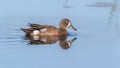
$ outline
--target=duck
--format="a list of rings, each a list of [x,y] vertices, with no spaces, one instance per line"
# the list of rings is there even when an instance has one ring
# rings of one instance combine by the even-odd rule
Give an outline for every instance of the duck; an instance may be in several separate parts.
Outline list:
[[[76,31],[78,30],[72,25],[72,24],[70,20],[66,18],[63,18],[59,23],[59,28],[56,27],[52,25],[43,25],[39,24],[29,23],[27,24],[31,27],[29,28],[21,28],[21,30],[27,35],[25,36],[34,37],[38,37],[51,36],[61,36],[69,34],[68,33],[67,28],[71,28]]]

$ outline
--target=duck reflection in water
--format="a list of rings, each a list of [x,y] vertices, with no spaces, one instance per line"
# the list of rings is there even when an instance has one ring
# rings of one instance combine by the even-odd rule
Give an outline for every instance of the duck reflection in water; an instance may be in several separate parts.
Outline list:
[[[66,18],[62,19],[59,23],[59,28],[56,27],[51,25],[47,25],[33,24],[29,23],[30,28],[25,29],[27,28],[21,28],[22,31],[25,32],[27,37],[29,37],[30,43],[33,44],[33,43],[38,44],[51,44],[56,42],[60,40],[60,46],[64,48],[65,49],[66,48],[67,50],[67,47],[65,45],[66,45],[70,46],[71,44],[75,39],[68,41],[66,41],[67,35],[70,33],[67,32],[67,28],[71,28],[76,31],[78,30],[72,25],[72,24],[70,20]],[[65,47],[62,46],[64,45]]]
[[[74,42],[77,38],[76,37],[71,39],[72,40],[67,40],[67,35],[63,35],[65,36],[46,36],[42,37],[38,36],[29,37],[25,37],[29,40],[29,43],[27,44],[34,45],[38,45],[49,44],[53,44],[57,42],[59,42],[59,46],[63,49],[67,50],[68,49],[71,47],[73,41]]]

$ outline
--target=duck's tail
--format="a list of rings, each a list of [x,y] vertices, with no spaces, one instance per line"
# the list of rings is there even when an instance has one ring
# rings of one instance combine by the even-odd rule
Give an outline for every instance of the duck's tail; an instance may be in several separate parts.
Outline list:
[[[30,35],[32,31],[33,30],[22,28],[20,29],[24,32],[25,32],[27,37],[30,37]]]
[[[30,34],[31,32],[31,30],[29,29],[21,28],[21,30],[27,34]]]

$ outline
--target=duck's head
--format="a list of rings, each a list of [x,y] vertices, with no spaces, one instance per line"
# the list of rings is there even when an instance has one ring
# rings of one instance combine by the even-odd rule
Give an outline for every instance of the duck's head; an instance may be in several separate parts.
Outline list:
[[[76,32],[77,30],[72,24],[70,20],[66,18],[65,18],[61,20],[59,25],[60,29],[64,29],[71,28],[75,30]]]

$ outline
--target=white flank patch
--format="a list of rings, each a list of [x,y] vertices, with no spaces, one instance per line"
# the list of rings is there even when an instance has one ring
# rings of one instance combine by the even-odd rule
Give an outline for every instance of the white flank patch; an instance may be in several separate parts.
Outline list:
[[[47,28],[42,28],[44,29],[40,29],[40,32],[46,32],[47,30]]]
[[[33,35],[36,35],[34,36],[39,35],[39,31],[38,30],[34,30],[33,33]]]

